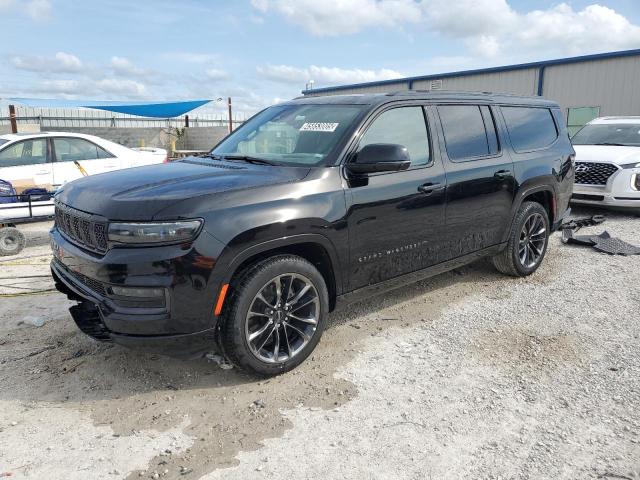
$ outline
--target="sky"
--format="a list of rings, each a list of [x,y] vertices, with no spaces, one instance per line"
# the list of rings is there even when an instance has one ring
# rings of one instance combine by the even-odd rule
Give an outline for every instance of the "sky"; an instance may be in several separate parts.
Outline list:
[[[3,40],[0,46],[0,98],[17,97],[86,99],[97,100],[139,100],[214,99],[232,97],[235,110],[248,115],[268,105],[298,96],[310,80],[318,87],[504,65],[640,47],[640,0],[573,1],[491,0],[165,0],[0,0]],[[207,111],[224,111],[222,102],[214,102]]]

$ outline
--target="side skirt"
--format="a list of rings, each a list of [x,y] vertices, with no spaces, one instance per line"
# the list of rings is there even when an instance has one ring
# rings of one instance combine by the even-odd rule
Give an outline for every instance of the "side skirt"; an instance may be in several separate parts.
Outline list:
[[[507,244],[503,243],[444,262],[432,266],[418,271],[406,274],[372,285],[360,288],[336,297],[336,310],[349,304],[370,298],[375,295],[381,294],[434,276],[473,262],[481,258],[494,255],[503,250]]]

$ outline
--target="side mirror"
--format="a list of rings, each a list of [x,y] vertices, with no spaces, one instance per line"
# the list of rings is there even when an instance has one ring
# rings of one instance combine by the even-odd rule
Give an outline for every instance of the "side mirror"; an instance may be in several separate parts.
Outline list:
[[[407,148],[401,145],[395,144],[369,144],[361,149],[351,163],[347,164],[347,168],[353,173],[362,174],[381,172],[399,171],[408,169],[410,165],[410,157]]]

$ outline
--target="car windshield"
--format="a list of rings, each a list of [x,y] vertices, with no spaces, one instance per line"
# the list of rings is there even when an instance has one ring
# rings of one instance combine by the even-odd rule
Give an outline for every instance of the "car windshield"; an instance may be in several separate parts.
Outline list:
[[[9,140],[1,139],[0,140],[0,146],[9,142]]]
[[[363,106],[353,105],[281,105],[268,108],[256,115],[240,127],[210,152],[211,155],[228,156],[239,158],[264,160],[274,164],[292,166],[317,166],[325,164],[329,156],[358,116],[363,110]]]
[[[640,122],[633,124],[590,124],[585,126],[572,137],[572,143],[575,145],[611,145],[634,146],[640,146]]]

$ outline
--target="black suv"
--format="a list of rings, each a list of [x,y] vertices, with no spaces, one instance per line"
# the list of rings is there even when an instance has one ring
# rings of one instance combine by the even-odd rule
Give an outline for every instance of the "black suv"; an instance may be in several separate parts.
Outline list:
[[[325,327],[327,315],[340,301],[361,299],[459,266],[484,256],[491,256],[498,271],[515,276],[530,275],[544,259],[550,233],[560,225],[572,193],[574,153],[558,105],[540,98],[442,91],[302,98],[262,110],[222,141],[208,154],[162,165],[137,168],[88,177],[67,184],[56,196],[56,223],[51,233],[54,258],[51,267],[58,290],[79,302],[70,312],[81,330],[97,339],[183,357],[196,357],[218,348],[233,364],[265,375],[292,370],[313,351]]]

